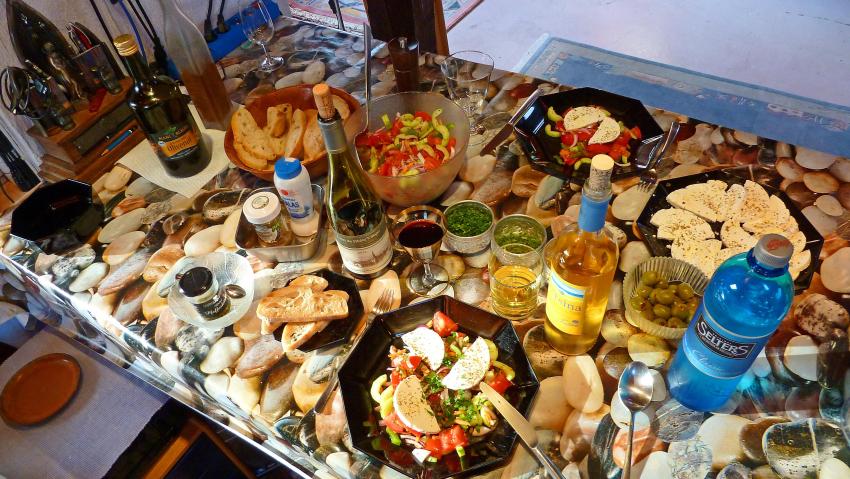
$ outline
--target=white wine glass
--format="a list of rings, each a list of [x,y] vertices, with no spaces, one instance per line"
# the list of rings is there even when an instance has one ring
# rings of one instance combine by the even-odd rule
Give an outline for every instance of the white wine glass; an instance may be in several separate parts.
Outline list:
[[[270,55],[267,45],[272,39],[274,34],[274,21],[262,0],[241,0],[239,13],[241,25],[244,33],[249,40],[262,48],[265,56],[259,65],[259,70],[265,72],[270,72],[280,67],[284,64],[284,59],[279,56],[274,56]]]

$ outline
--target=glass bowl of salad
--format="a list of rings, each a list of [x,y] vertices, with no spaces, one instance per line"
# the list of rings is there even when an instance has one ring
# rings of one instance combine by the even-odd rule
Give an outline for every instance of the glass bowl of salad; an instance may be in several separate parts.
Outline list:
[[[358,156],[369,180],[380,197],[389,203],[402,207],[428,203],[441,195],[455,178],[464,161],[469,138],[468,120],[462,109],[454,102],[440,94],[424,92],[405,92],[380,97],[372,101],[370,108],[369,132],[356,136],[364,129],[366,110],[362,109],[353,112],[345,124],[346,135],[355,145]]]

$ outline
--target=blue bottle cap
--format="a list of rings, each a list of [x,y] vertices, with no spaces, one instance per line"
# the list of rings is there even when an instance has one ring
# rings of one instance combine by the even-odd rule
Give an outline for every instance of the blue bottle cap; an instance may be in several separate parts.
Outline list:
[[[291,179],[296,177],[300,173],[302,166],[299,159],[293,158],[289,158],[281,157],[276,161],[274,169],[275,175],[283,179]]]

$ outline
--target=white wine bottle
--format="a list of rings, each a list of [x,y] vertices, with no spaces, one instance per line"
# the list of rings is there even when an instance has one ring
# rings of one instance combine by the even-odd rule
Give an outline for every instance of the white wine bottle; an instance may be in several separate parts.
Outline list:
[[[382,203],[371,187],[358,161],[352,155],[344,131],[342,121],[333,104],[330,88],[325,84],[318,84],[312,89],[318,112],[318,122],[328,154],[329,165],[328,174],[328,190],[326,198],[326,207],[343,263],[347,270],[355,276],[363,278],[372,278],[381,274],[391,261],[393,251]]]

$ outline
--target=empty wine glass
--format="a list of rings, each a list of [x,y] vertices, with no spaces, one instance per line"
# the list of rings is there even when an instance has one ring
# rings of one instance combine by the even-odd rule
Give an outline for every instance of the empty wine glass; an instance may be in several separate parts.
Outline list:
[[[449,280],[448,273],[441,265],[432,263],[436,258],[440,250],[445,230],[445,219],[443,213],[438,209],[428,206],[414,206],[401,211],[396,218],[393,227],[393,232],[397,241],[417,264],[413,267],[407,278],[407,286],[414,293],[421,296],[436,296],[446,289]]]
[[[494,66],[494,59],[487,54],[470,50],[457,52],[446,58],[441,65],[441,69],[446,81],[447,88],[451,97],[466,113],[471,123],[483,111],[490,79]]]
[[[260,46],[264,50],[265,58],[260,62],[259,70],[265,72],[270,72],[280,67],[284,64],[284,59],[279,56],[271,56],[266,45],[272,40],[274,33],[274,22],[265,5],[262,0],[241,0],[239,14],[243,31],[246,36],[251,42]]]

